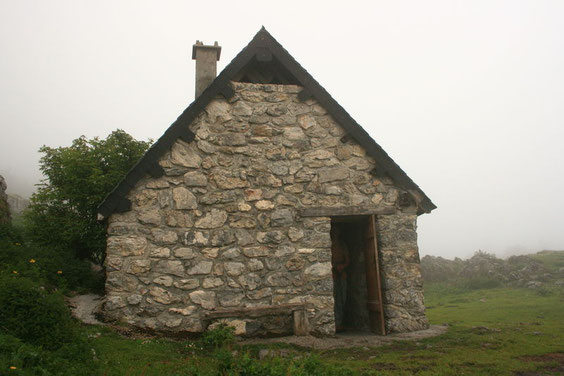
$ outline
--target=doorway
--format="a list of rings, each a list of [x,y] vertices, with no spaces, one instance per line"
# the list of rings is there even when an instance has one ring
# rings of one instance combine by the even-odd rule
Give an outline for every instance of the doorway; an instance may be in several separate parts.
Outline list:
[[[376,216],[340,216],[331,218],[332,255],[336,327],[338,332],[366,332],[370,331],[378,334],[385,335],[378,251],[376,239]]]

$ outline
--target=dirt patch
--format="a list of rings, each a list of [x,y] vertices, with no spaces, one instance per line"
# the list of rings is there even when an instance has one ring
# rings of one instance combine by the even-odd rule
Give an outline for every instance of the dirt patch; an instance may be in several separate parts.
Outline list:
[[[396,333],[385,336],[380,336],[369,333],[340,333],[332,337],[327,337],[321,338],[310,336],[292,336],[262,339],[248,339],[240,341],[239,344],[245,345],[250,344],[263,344],[284,343],[304,347],[316,349],[329,349],[359,347],[375,347],[399,341],[414,341],[440,335],[447,331],[448,326],[433,325],[428,329],[416,332],[404,333]]]
[[[95,325],[103,325],[103,323],[96,319],[95,314],[101,303],[102,297],[98,295],[94,294],[88,294],[84,295],[79,295],[72,297],[68,299],[68,304],[71,309],[73,316],[77,319],[86,324]]]
[[[514,374],[516,376],[532,376],[549,375],[564,374],[564,353],[547,353],[547,354],[532,356],[523,356],[518,358],[520,359],[532,362],[547,363],[546,365],[540,365],[539,370],[535,371],[515,371]]]

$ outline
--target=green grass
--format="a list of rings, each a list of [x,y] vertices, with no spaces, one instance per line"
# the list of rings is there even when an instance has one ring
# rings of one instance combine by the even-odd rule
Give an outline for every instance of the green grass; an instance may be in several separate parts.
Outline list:
[[[88,335],[101,334],[92,340],[102,375],[208,375],[237,374],[228,372],[227,363],[252,362],[280,372],[275,374],[307,374],[303,359],[308,359],[310,353],[314,353],[313,364],[317,367],[325,367],[323,373],[372,375],[514,375],[525,372],[550,375],[564,372],[564,296],[561,291],[553,289],[546,293],[540,294],[528,289],[499,288],[482,290],[445,290],[444,285],[430,285],[426,286],[427,314],[432,324],[448,324],[449,328],[446,334],[437,337],[417,341],[401,342],[370,349],[359,348],[319,351],[315,351],[281,344],[239,347],[235,345],[227,352],[202,349],[199,341],[177,341],[157,338],[127,339],[107,328],[91,327],[84,329]],[[259,361],[256,356],[260,348],[288,348],[292,355],[284,359],[265,360]],[[231,350],[238,350],[234,358],[229,355]],[[558,353],[549,358],[544,355]]]

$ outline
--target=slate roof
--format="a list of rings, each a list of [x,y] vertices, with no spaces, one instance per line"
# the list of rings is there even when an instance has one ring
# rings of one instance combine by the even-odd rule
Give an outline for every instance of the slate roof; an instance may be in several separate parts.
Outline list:
[[[220,94],[227,98],[233,97],[234,93],[229,82],[241,76],[248,67],[258,63],[274,61],[281,70],[280,76],[284,82],[296,83],[305,89],[297,95],[302,102],[312,97],[346,130],[348,135],[364,148],[375,160],[379,168],[378,174],[386,174],[401,188],[418,192],[421,199],[419,203],[420,212],[431,212],[436,207],[425,194],[370,136],[293,57],[280,45],[263,26],[250,42],[225,68],[205,91],[192,103],[151,147],[98,207],[98,212],[104,219],[114,212],[129,211],[131,203],[125,198],[127,194],[146,173],[158,178],[165,172],[158,163],[159,158],[172,147],[173,143],[179,138],[186,142],[191,142],[195,135],[187,128],[210,101]]]

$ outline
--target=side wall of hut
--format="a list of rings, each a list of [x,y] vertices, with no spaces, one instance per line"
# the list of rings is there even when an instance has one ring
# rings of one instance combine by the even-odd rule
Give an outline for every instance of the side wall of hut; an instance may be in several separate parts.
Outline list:
[[[236,94],[230,101],[220,98],[212,101],[189,128],[197,135],[191,144],[178,140],[159,162],[166,174],[159,178],[145,177],[127,194],[133,205],[129,212],[112,214],[108,221],[106,301],[104,307],[106,317],[121,320],[142,328],[167,331],[202,332],[209,322],[202,319],[205,312],[238,307],[253,307],[302,302],[310,304],[308,315],[313,333],[325,335],[334,333],[333,290],[331,267],[331,217],[300,217],[300,209],[311,207],[331,207],[396,208],[396,214],[378,217],[387,325],[393,331],[415,330],[429,326],[425,318],[416,237],[415,204],[398,206],[401,193],[389,178],[376,178],[369,172],[377,165],[354,140],[342,138],[346,133],[314,99],[301,103],[297,97],[299,86],[233,83]],[[243,317],[237,320],[238,333],[251,335],[292,331],[287,316],[257,319]]]

